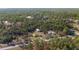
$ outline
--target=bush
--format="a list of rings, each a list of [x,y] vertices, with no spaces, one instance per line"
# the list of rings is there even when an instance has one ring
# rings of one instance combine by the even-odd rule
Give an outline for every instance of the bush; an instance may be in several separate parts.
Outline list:
[[[43,49],[48,50],[73,50],[78,49],[78,47],[79,43],[77,46],[77,40],[73,40],[73,39],[67,37],[61,38],[56,38],[58,37],[51,38],[46,41],[46,40],[42,38],[36,37],[37,38],[33,38],[33,43],[31,45],[31,49],[38,50],[45,50]]]
[[[52,38],[51,40],[50,38],[49,45],[50,49],[56,50],[57,49],[62,50],[60,49],[65,50],[71,50],[76,49],[75,41],[70,38]]]
[[[33,45],[33,48],[36,50],[43,50],[44,48],[44,42],[42,38],[36,37],[38,38],[34,38],[33,40],[33,44],[32,42]]]
[[[3,43],[8,43],[12,41],[13,39],[11,35],[8,35],[4,36],[0,36],[0,42]]]

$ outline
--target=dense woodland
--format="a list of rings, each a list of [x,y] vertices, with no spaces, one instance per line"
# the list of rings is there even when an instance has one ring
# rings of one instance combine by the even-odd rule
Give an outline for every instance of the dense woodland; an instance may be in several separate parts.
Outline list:
[[[6,9],[4,10],[3,8],[0,12],[0,44],[7,44],[8,46],[21,44],[21,46],[19,46],[23,49],[27,49],[26,50],[30,49],[45,50],[60,50],[58,49],[62,50],[60,49],[64,50],[68,50],[79,49],[79,37],[78,37],[79,35],[75,34],[76,31],[79,32],[79,27],[78,29],[79,23],[79,9],[22,9],[24,10],[20,9],[10,9],[12,10]]]

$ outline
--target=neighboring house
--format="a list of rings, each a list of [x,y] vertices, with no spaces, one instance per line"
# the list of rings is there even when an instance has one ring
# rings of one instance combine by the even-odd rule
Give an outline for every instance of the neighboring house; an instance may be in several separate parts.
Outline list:
[[[50,29],[47,33],[46,37],[48,38],[53,37],[57,34],[53,31],[51,30]]]
[[[8,21],[2,21],[5,26],[9,26],[14,24]]]
[[[34,18],[32,16],[28,16],[25,18],[32,19]]]
[[[8,21],[2,21],[2,22],[6,29],[10,29],[13,25],[13,23]]]
[[[43,16],[43,19],[48,19],[48,16]]]
[[[16,22],[15,26],[16,24],[16,27],[18,27],[22,26],[22,22]]]
[[[72,20],[74,19],[70,18],[66,20],[66,23],[72,23],[74,21]]]
[[[39,30],[38,28],[34,31],[39,32],[40,32],[40,28]]]
[[[48,31],[48,35],[52,35],[50,34],[54,35],[57,34],[53,31],[52,30]]]

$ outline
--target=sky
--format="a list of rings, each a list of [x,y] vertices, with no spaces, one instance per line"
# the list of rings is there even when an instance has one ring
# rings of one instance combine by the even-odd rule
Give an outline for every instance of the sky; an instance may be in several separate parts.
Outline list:
[[[0,0],[0,8],[78,8],[79,6],[79,2],[78,4],[79,0]]]

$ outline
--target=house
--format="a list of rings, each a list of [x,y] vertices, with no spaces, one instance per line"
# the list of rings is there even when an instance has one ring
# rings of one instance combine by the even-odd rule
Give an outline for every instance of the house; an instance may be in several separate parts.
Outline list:
[[[56,34],[54,31],[50,30],[49,30],[46,35],[47,37],[46,38],[54,37]]]
[[[73,21],[73,19],[72,18],[68,18],[67,20],[66,18],[66,23],[72,23]]]
[[[6,29],[10,29],[13,25],[14,23],[7,21],[2,21],[3,26],[4,25]]]
[[[14,24],[8,21],[2,21],[5,26],[9,26]]]
[[[52,35],[50,34],[55,35],[56,33],[54,31],[50,30],[48,31],[48,35]]]
[[[43,16],[43,19],[48,19],[48,16]]]
[[[28,16],[25,18],[29,19],[33,19],[33,17],[32,16]]]
[[[69,21],[73,21],[73,19],[71,18],[68,19]]]
[[[39,30],[38,28],[34,31],[39,32],[40,32],[40,28]]]
[[[16,24],[16,27],[20,27],[22,24],[22,22],[16,22],[15,26]]]

